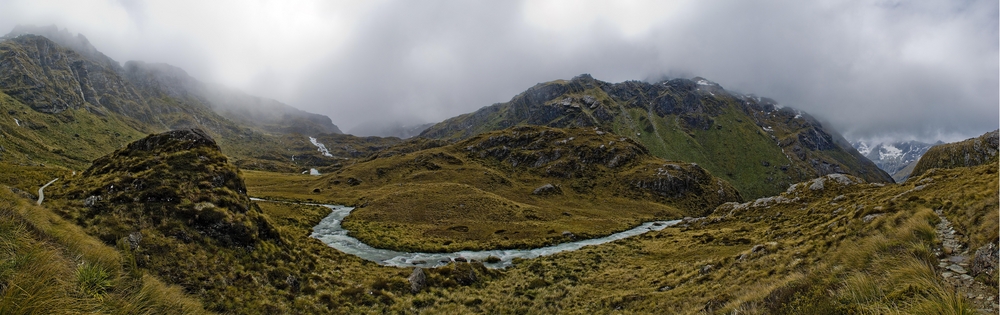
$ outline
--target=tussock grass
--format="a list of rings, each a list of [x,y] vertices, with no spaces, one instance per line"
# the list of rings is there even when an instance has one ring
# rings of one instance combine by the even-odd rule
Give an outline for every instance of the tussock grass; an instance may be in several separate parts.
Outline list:
[[[37,206],[12,194],[9,186],[0,186],[0,297],[0,314],[85,314],[96,313],[119,314],[197,314],[205,312],[199,303],[182,293],[178,287],[167,285],[155,278],[134,270],[130,271],[120,253],[83,232],[81,228],[64,220],[46,208]]]

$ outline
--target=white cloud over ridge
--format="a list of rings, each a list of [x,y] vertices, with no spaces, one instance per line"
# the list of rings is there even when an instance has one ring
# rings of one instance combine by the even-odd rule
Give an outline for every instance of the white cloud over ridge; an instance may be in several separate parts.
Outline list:
[[[0,32],[17,24],[56,25],[87,36],[97,48],[120,62],[134,59],[174,64],[200,79],[222,83],[331,117],[344,131],[370,121],[397,120],[409,123],[437,121],[508,99],[536,83],[589,73],[598,79],[614,82],[670,76],[704,76],[732,90],[767,96],[820,117],[851,138],[886,137],[954,141],[996,129],[1000,118],[1000,40],[998,34],[998,3],[994,1],[580,1],[549,0],[537,1],[150,1],[128,0],[34,1],[0,0]]]

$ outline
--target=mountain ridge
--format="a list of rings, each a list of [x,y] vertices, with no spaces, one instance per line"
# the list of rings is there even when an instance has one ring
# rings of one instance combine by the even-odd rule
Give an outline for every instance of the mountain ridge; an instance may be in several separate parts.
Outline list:
[[[419,136],[429,138],[451,140],[467,138],[479,133],[521,125],[539,125],[555,127],[580,127],[595,128],[633,139],[649,148],[654,155],[665,159],[697,162],[715,174],[733,183],[745,196],[754,197],[777,194],[795,182],[833,173],[849,173],[873,182],[892,182],[891,177],[861,155],[841,136],[802,111],[778,105],[773,99],[729,92],[716,83],[697,77],[693,79],[675,79],[652,83],[633,81],[610,83],[597,80],[586,73],[571,79],[540,83],[513,97],[510,101],[486,106],[476,111],[450,118],[427,129]]]

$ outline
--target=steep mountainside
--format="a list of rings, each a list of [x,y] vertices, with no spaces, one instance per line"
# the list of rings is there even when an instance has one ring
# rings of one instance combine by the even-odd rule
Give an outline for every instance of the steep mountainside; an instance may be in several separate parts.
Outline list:
[[[275,101],[254,97],[241,92],[199,82],[180,69],[168,65],[129,62],[123,67],[98,51],[82,35],[72,36],[53,27],[37,28],[19,26],[10,34],[0,38],[0,116],[0,159],[7,162],[30,165],[53,163],[78,169],[87,165],[90,161],[146,134],[174,129],[200,128],[218,140],[220,147],[243,165],[283,171],[300,171],[304,168],[335,164],[339,160],[320,155],[306,163],[294,157],[316,153],[316,147],[290,146],[289,141],[308,141],[308,137],[340,133],[328,117],[301,111]],[[351,147],[357,138],[347,137],[343,139]],[[365,152],[370,154],[383,146]]]
[[[863,141],[852,142],[852,146],[881,169],[892,175],[893,179],[897,182],[903,182],[908,178],[915,165],[920,158],[933,144],[930,144],[917,141],[908,141],[900,142],[871,144]]]
[[[1000,138],[998,138],[998,131],[991,131],[979,137],[965,140],[960,142],[937,145],[929,149],[923,156],[916,165],[911,176],[914,177],[919,176],[934,168],[946,168],[967,167],[991,163],[997,163],[998,159],[998,144],[1000,144]]]
[[[221,86],[203,83],[191,77],[182,69],[164,64],[149,64],[139,61],[129,61],[123,66],[96,50],[83,35],[72,36],[65,29],[60,31],[55,26],[39,27],[19,25],[3,39],[16,39],[24,35],[35,35],[45,37],[63,48],[79,54],[65,58],[55,55],[54,61],[64,60],[74,68],[67,72],[76,77],[78,82],[68,82],[69,90],[56,90],[58,96],[66,95],[67,100],[58,103],[53,110],[57,111],[67,106],[80,106],[83,100],[93,105],[106,106],[99,101],[109,97],[140,103],[165,96],[171,97],[182,102],[209,108],[226,118],[241,124],[256,126],[265,130],[285,133],[294,132],[313,135],[320,133],[341,133],[328,117],[302,111],[274,100],[258,98],[239,91]],[[145,122],[150,122],[148,117],[129,115]],[[51,68],[51,65],[42,60],[40,67]],[[15,93],[6,93],[20,100],[26,100]],[[40,47],[46,55],[52,47]],[[49,78],[57,82],[64,78]],[[92,75],[91,70],[100,72]],[[109,87],[119,89],[109,91]],[[104,82],[105,77],[112,81]],[[35,71],[27,76],[39,73]]]
[[[519,125],[540,125],[556,127],[586,127],[610,132],[630,138],[646,146],[653,155],[667,159],[695,162],[732,183],[747,197],[756,197],[780,193],[792,183],[831,173],[847,173],[875,182],[892,182],[891,177],[854,150],[847,141],[806,114],[791,108],[778,106],[773,100],[728,92],[717,84],[700,78],[692,80],[678,79],[654,83],[631,81],[614,84],[593,79],[588,75],[581,75],[569,81],[561,80],[539,84],[516,96],[510,102],[491,105],[471,113],[451,118],[424,131],[422,137],[441,139],[463,139],[488,131]]]
[[[254,196],[274,198],[302,197],[359,206],[343,223],[356,237],[375,247],[424,251],[529,247],[561,242],[574,237],[590,238],[628,229],[644,221],[703,215],[719,204],[743,199],[733,187],[695,164],[664,160],[651,156],[645,148],[631,139],[589,129],[562,129],[534,126],[520,126],[499,131],[485,133],[451,145],[422,141],[409,141],[366,160],[321,177],[281,178],[268,174],[256,179],[275,184],[266,191],[253,191]],[[260,173],[248,173],[248,177],[255,178]]]

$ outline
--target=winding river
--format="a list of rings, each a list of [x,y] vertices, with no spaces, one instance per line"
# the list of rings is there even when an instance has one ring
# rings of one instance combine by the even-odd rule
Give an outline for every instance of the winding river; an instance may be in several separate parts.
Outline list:
[[[321,206],[331,209],[331,214],[324,218],[313,228],[313,232],[310,236],[342,252],[375,262],[381,265],[399,267],[437,267],[445,265],[457,258],[472,259],[483,261],[485,266],[491,268],[504,268],[510,266],[514,258],[529,259],[569,251],[574,251],[586,246],[602,244],[642,234],[651,231],[658,231],[677,224],[682,220],[660,221],[646,222],[632,229],[612,234],[604,237],[568,242],[550,246],[531,249],[488,250],[476,251],[463,251],[448,253],[434,253],[404,252],[375,248],[363,243],[359,240],[348,235],[348,231],[342,228],[341,221],[355,208],[337,205],[303,203],[303,204]],[[486,259],[491,256],[499,258],[498,262],[486,263]],[[270,201],[257,198],[250,198],[255,201]]]

